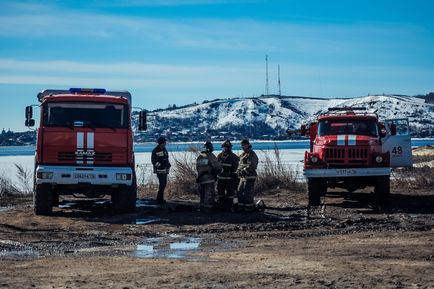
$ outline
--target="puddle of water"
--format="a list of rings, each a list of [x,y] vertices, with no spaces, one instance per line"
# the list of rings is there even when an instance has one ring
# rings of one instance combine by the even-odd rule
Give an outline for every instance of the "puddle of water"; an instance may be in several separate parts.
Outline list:
[[[184,259],[193,260],[198,258],[194,256],[189,256],[188,253],[199,249],[201,241],[201,239],[197,238],[188,238],[184,240],[177,240],[174,242],[164,243],[164,238],[148,238],[144,244],[137,245],[137,246],[133,254],[135,257],[146,258],[156,258],[179,259]]]
[[[143,199],[138,199],[136,202],[136,207],[141,208],[145,208],[143,207],[150,208],[160,208],[162,207],[154,202],[156,201]]]
[[[189,241],[183,242],[175,242],[170,244],[170,249],[173,250],[193,250],[198,249],[200,244],[200,240],[198,239],[190,239]]]
[[[22,244],[21,243],[8,240],[0,240],[0,257],[3,258],[29,258],[27,257],[35,258],[39,256],[37,252],[33,251],[33,249],[29,246]]]
[[[72,208],[78,205],[77,204],[76,202],[67,202],[59,204],[59,206],[58,207],[63,209],[66,208]]]
[[[134,221],[133,224],[142,225],[150,224],[153,223],[158,222],[163,220],[163,219],[150,216],[152,217],[143,218],[139,218]]]
[[[11,207],[0,207],[0,212],[4,212],[11,209]]]
[[[109,204],[111,202],[108,200],[99,200],[94,202],[96,203],[94,204],[101,205]]]

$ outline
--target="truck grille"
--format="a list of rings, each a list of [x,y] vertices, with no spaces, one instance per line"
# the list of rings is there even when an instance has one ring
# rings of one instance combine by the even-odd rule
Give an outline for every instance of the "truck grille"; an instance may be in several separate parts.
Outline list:
[[[75,153],[73,152],[58,152],[58,161],[63,162],[75,162]]]
[[[83,158],[86,160],[91,161],[102,163],[108,163],[112,162],[112,153],[96,152],[94,156],[95,157],[88,156],[88,157],[81,157],[80,160],[83,160]],[[58,152],[58,154],[57,158],[59,162],[76,162],[77,160],[75,153],[76,152]]]
[[[354,165],[368,165],[369,155],[368,148],[325,148],[325,161],[330,165],[349,165],[347,164]]]

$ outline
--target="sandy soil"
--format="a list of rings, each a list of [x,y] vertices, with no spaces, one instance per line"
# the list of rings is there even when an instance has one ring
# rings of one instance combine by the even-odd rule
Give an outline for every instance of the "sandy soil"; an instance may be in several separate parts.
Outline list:
[[[338,191],[328,194],[320,207],[308,208],[305,194],[284,191],[270,192],[261,197],[268,207],[265,211],[251,214],[235,213],[219,213],[204,215],[195,210],[195,199],[172,201],[166,209],[160,209],[147,200],[140,200],[136,214],[114,215],[109,202],[101,200],[99,202],[83,200],[73,203],[64,199],[51,217],[33,216],[31,197],[0,198],[0,288],[267,288],[434,288],[434,191],[394,192],[389,205],[379,210],[372,202],[372,195],[368,191],[347,195]]]

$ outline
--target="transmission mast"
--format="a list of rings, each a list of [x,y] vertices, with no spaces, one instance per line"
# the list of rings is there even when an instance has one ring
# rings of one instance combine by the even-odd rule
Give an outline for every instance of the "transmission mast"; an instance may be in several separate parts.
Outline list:
[[[281,93],[281,87],[280,72],[280,64],[278,64],[278,86],[279,96],[283,95]]]
[[[267,95],[268,97],[269,93],[269,83],[268,68],[268,56],[267,54],[265,58],[266,64],[266,80],[265,95]]]

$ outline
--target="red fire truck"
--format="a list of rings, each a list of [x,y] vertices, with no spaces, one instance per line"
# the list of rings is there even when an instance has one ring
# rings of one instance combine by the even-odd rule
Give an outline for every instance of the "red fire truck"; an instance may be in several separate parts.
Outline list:
[[[382,203],[386,202],[390,191],[390,176],[392,167],[412,166],[411,151],[411,143],[407,119],[400,119],[388,120],[384,123],[380,123],[376,114],[366,112],[365,108],[344,107],[342,108],[330,108],[327,112],[323,113],[313,122],[301,128],[301,134],[309,136],[310,140],[310,150],[305,152],[304,163],[304,174],[307,180],[309,200],[309,205],[319,205],[321,196],[325,195],[328,188],[344,188],[350,192],[370,186],[375,187],[374,191],[377,201]]]
[[[116,212],[121,213],[131,212],[135,210],[136,198],[136,181],[133,143],[131,94],[126,91],[107,91],[103,89],[92,89],[72,88],[68,90],[60,90],[48,89],[41,92],[37,95],[40,105],[40,124],[37,130],[37,143],[35,156],[34,183],[34,212],[38,215],[52,214],[52,207],[58,204],[60,195],[83,195],[90,198],[110,195]],[[27,106],[26,111],[26,125],[30,127],[35,125],[32,106]],[[139,130],[146,130],[146,112],[142,110],[139,113]]]

